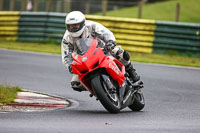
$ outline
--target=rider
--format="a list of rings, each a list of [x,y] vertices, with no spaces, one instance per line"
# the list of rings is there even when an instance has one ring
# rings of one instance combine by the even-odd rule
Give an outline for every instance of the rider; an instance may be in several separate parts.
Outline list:
[[[130,57],[127,51],[123,50],[120,46],[116,46],[116,40],[112,32],[105,27],[99,23],[92,21],[86,20],[84,14],[79,11],[73,11],[68,14],[67,15],[65,21],[66,27],[67,29],[63,37],[61,45],[62,53],[62,61],[65,66],[69,71],[70,73],[74,73],[72,71],[72,65],[71,65],[73,61],[72,56],[73,51],[77,51],[77,47],[75,43],[78,39],[83,38],[97,38],[101,40],[105,43],[105,47],[109,50],[112,56],[113,56],[121,62],[122,62],[126,69],[126,72],[130,75],[130,79],[131,77],[134,83],[140,80],[140,76],[136,73],[130,61]],[[78,77],[79,76],[74,74],[71,81],[71,86],[74,90],[79,91],[81,91],[86,90],[85,89],[79,81]]]

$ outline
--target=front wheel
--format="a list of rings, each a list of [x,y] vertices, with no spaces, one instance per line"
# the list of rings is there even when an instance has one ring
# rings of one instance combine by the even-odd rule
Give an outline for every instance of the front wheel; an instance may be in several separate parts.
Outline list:
[[[91,85],[94,90],[95,93],[97,97],[101,103],[104,107],[106,109],[111,113],[116,113],[120,112],[120,102],[118,97],[117,92],[113,93],[111,93],[108,89],[106,85],[106,82],[100,77],[102,76],[98,76],[94,77],[91,81]]]
[[[145,102],[143,94],[141,89],[137,91],[134,95],[134,101],[130,106],[129,104],[129,108],[133,111],[139,111],[143,109],[145,105]]]

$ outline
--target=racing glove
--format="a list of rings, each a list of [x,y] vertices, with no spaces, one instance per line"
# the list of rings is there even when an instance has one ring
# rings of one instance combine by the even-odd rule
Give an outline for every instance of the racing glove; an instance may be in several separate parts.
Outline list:
[[[110,40],[106,43],[105,48],[110,51],[113,50],[116,45],[116,42],[112,40]]]

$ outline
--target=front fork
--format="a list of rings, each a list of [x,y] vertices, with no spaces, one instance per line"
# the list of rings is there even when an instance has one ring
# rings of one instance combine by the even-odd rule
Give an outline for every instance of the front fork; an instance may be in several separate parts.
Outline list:
[[[102,75],[102,78],[106,84],[107,89],[108,87],[109,93],[116,93],[117,93],[120,103],[121,103],[121,109],[126,107],[132,103],[133,101],[133,94],[134,94],[132,90],[129,86],[126,79],[125,81],[124,79],[124,81],[120,87],[118,89],[118,93],[117,92],[117,88],[115,87],[108,76],[104,75]]]
[[[108,76],[104,75],[102,75],[102,78],[106,84],[107,89],[108,87],[109,93],[117,93],[119,100],[121,104],[123,101],[123,97],[125,93],[125,88],[124,88],[126,84],[124,81],[123,83],[119,89],[118,88],[119,92],[118,94],[117,92],[117,88],[115,87]]]

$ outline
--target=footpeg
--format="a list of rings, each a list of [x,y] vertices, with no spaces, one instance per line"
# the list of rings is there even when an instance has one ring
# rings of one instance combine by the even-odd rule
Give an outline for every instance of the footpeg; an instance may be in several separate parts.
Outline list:
[[[137,81],[139,82],[134,83],[133,87],[137,90],[143,88],[144,86],[143,87],[143,82],[141,81]]]

